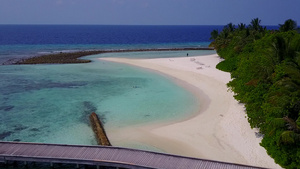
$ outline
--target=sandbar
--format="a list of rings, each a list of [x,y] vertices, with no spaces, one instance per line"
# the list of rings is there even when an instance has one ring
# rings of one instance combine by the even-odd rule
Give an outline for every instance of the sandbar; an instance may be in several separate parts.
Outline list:
[[[253,166],[271,168],[281,168],[279,165],[275,164],[274,160],[268,156],[265,149],[259,145],[262,138],[256,136],[257,129],[251,129],[247,120],[244,105],[239,103],[233,97],[234,93],[229,90],[226,85],[231,79],[230,74],[219,70],[214,67],[222,60],[217,54],[202,56],[174,58],[144,59],[112,58],[99,58],[103,60],[127,64],[155,71],[165,75],[180,83],[181,86],[186,88],[192,92],[199,99],[201,107],[195,115],[181,121],[156,124],[124,128],[116,131],[107,129],[108,135],[113,145],[117,145],[122,142],[135,143],[140,143],[152,146],[167,153],[205,159],[242,164]]]

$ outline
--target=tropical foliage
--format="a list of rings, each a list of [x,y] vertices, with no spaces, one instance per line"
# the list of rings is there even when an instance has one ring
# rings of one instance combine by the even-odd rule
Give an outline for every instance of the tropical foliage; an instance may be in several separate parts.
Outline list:
[[[235,93],[235,98],[239,101],[245,104],[248,120],[251,126],[259,129],[263,137],[261,144],[267,151],[270,156],[274,158],[275,162],[286,168],[298,168],[300,165],[300,35],[297,31],[297,26],[296,22],[292,20],[288,20],[283,24],[279,26],[279,30],[268,30],[260,25],[261,21],[255,17],[248,26],[241,23],[236,27],[231,23],[225,26],[223,30],[216,35],[213,33],[211,38],[214,41],[210,44],[216,49],[218,54],[225,60],[217,65],[219,69],[230,72],[233,80],[226,85]]]

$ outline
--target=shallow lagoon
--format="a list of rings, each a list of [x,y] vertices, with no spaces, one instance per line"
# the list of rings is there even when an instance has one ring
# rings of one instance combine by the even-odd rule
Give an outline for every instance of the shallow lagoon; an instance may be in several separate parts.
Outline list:
[[[105,124],[105,128],[112,128],[117,129],[122,127],[162,121],[179,120],[190,115],[196,110],[198,105],[193,95],[176,84],[170,79],[158,74],[145,70],[125,65],[103,61],[95,59],[101,57],[139,57],[143,58],[156,57],[181,56],[186,55],[186,51],[171,52],[151,52],[111,53],[91,56],[87,57],[93,59],[93,63],[83,64],[45,65],[14,65],[0,66],[1,83],[0,84],[0,119],[2,123],[0,125],[0,140],[7,141],[39,142],[50,143],[75,144],[83,144],[92,145],[96,143],[92,130],[89,125],[89,121],[88,117],[91,112],[96,112]],[[190,55],[208,54],[194,51],[188,51]]]

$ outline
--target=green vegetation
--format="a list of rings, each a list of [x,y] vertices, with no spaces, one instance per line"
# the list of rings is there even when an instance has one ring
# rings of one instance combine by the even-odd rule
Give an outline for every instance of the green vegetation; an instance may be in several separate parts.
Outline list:
[[[231,23],[225,26],[220,33],[215,29],[211,34],[211,39],[214,40],[210,45],[216,49],[218,54],[225,60],[217,65],[217,68],[225,71],[230,72],[233,80],[226,85],[235,93],[235,98],[239,101],[245,104],[248,120],[251,126],[259,128],[260,132],[263,136],[261,144],[267,151],[270,156],[274,158],[275,162],[286,168],[299,168],[300,164],[300,36],[296,22],[292,20],[288,20],[280,26],[279,30],[268,30],[260,25],[260,21],[257,17],[247,26],[241,23],[237,27]]]

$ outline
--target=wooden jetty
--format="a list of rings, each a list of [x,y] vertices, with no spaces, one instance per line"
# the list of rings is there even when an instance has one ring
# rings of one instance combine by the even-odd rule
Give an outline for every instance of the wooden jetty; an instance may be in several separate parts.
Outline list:
[[[11,142],[0,142],[0,162],[16,161],[33,162],[44,162],[49,163],[53,166],[54,163],[75,164],[79,167],[79,165],[93,165],[98,167],[102,166],[106,166],[119,168],[140,169],[222,169],[226,168],[235,169],[255,169],[260,167],[248,166],[215,161],[193,158],[185,157],[174,155],[132,149],[107,146],[94,146],[72,145],[53,144],[35,143]]]

